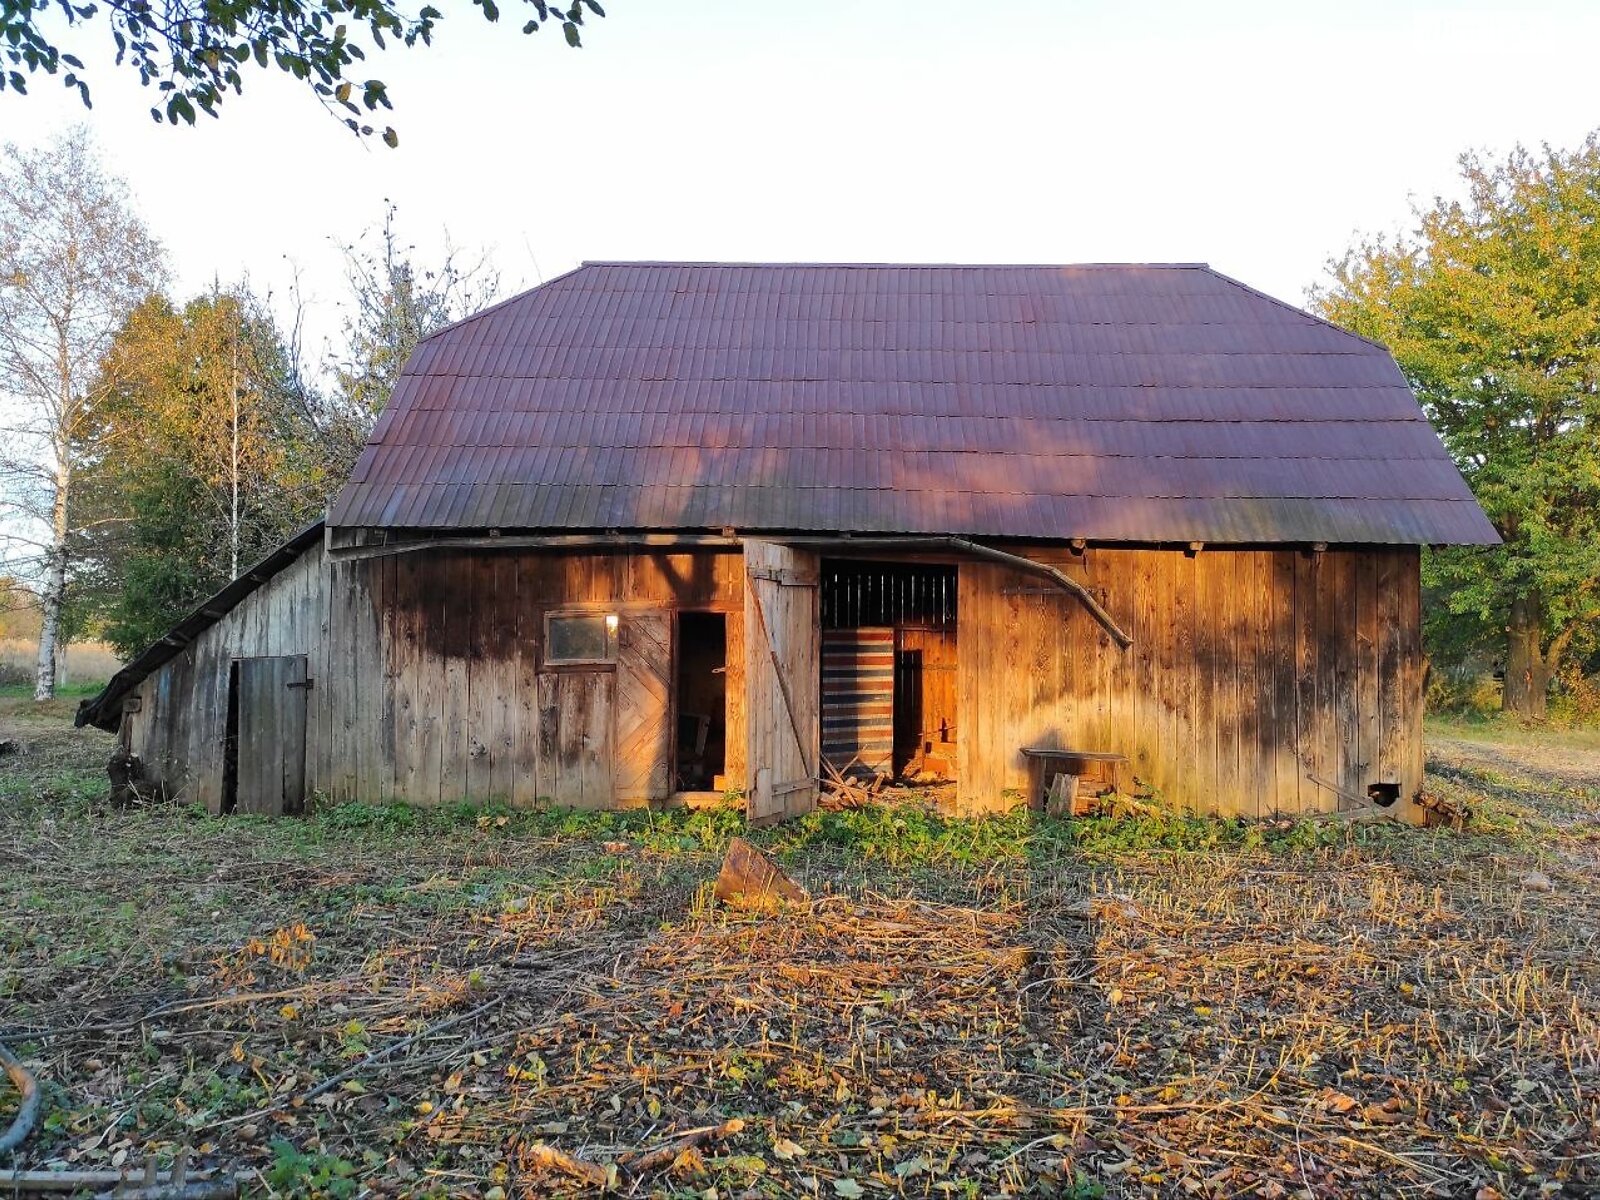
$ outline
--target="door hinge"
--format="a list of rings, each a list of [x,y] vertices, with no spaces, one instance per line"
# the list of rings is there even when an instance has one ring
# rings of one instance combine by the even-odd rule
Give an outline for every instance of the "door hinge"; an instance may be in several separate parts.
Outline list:
[[[302,681],[292,681],[286,684],[286,688],[293,689],[313,690],[314,679],[308,678]]]

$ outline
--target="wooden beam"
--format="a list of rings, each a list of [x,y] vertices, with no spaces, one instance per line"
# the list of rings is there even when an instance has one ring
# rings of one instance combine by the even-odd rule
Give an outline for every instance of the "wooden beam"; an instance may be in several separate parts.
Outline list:
[[[1082,584],[1052,565],[956,536],[934,535],[925,537],[849,538],[784,538],[783,544],[816,549],[863,550],[929,547],[947,547],[965,554],[1006,565],[1016,570],[1050,579],[1078,600],[1094,620],[1125,650],[1132,645],[1134,641]]]
[[[740,538],[718,534],[638,534],[597,533],[591,534],[535,535],[507,535],[428,538],[377,544],[333,547],[327,552],[332,560],[351,561],[398,555],[437,549],[463,550],[486,549],[546,549],[561,550],[606,549],[737,548],[742,544]]]

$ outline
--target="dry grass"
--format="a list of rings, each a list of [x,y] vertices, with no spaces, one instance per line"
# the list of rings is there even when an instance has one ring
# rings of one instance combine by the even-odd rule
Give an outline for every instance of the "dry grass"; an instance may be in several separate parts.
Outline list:
[[[71,643],[65,655],[66,679],[72,683],[83,681],[101,684],[122,666],[121,659],[108,644],[100,642]],[[14,677],[19,680],[31,679],[37,660],[37,640],[0,637],[0,681]]]
[[[1013,822],[985,831],[925,819],[838,814],[763,836],[818,899],[809,909],[753,918],[716,908],[708,894],[731,817],[563,819],[336,810],[306,822],[215,820],[184,812],[96,813],[93,769],[103,746],[34,736],[34,762],[0,776],[0,911],[0,1031],[47,1079],[53,1116],[27,1148],[28,1163],[134,1161],[187,1144],[242,1171],[261,1194],[593,1194],[585,1168],[636,1195],[1207,1196],[1595,1195],[1600,1189],[1600,900],[1600,793],[1517,758],[1519,748],[1436,755],[1436,786],[1466,794],[1485,813],[1486,833],[1299,829],[1203,849],[1149,850],[1216,841],[1204,827],[1103,831]],[[306,1104],[305,1093],[368,1054],[455,1019]]]

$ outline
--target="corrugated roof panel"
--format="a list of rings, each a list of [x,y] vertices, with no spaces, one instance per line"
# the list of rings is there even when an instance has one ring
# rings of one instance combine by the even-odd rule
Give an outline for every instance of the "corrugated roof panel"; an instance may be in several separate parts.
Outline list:
[[[333,524],[458,528],[716,528],[913,532],[1136,541],[1492,542],[1494,535],[1384,350],[1200,266],[952,267],[593,264],[425,339],[412,358],[331,516]]]

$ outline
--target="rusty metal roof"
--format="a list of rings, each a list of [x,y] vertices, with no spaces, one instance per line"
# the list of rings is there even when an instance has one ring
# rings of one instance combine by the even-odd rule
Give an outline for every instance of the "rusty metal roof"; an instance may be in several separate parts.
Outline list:
[[[643,530],[838,531],[1145,542],[1493,543],[1498,540],[1385,349],[1199,265],[949,266],[591,263],[430,336],[418,346],[328,520],[334,526],[426,530]]]

